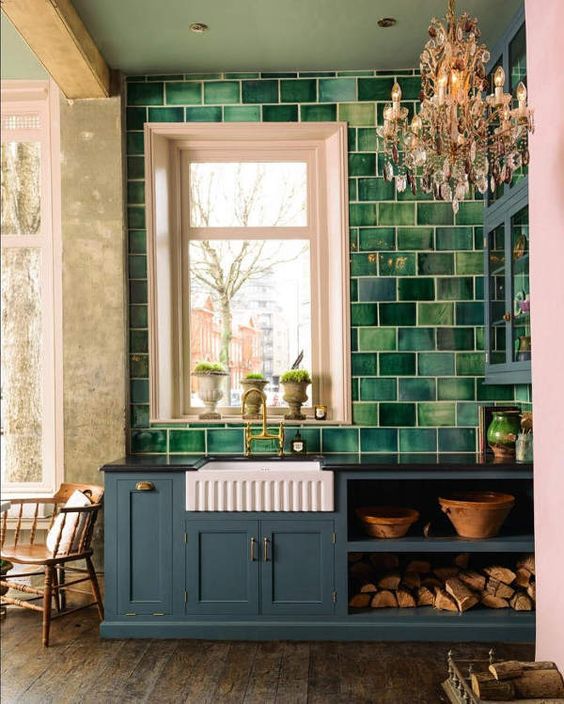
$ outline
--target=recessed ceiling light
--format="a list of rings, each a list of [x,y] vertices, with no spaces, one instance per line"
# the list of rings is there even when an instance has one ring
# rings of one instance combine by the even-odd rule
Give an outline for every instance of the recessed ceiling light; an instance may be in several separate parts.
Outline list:
[[[191,32],[198,33],[203,33],[207,32],[209,28],[207,24],[199,22],[195,22],[190,24],[189,28]]]
[[[379,27],[383,28],[387,28],[395,26],[397,22],[396,18],[392,17],[385,17],[380,19],[377,23]]]

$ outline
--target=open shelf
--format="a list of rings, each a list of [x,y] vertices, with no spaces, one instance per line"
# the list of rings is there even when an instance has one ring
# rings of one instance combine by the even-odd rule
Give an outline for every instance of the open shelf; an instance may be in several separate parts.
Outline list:
[[[518,552],[534,552],[534,537],[528,533],[519,535],[503,535],[487,539],[471,539],[454,536],[437,537],[407,536],[403,538],[389,539],[382,539],[359,535],[353,535],[346,545],[349,552],[381,552],[392,553],[415,552],[427,553],[464,552]]]
[[[462,613],[437,610],[430,606],[425,607],[377,609],[368,608],[360,609],[349,608],[349,617],[357,619],[368,620],[372,622],[389,623],[401,623],[412,622],[433,624],[450,622],[457,627],[466,627],[495,624],[501,627],[510,626],[522,626],[534,628],[535,620],[535,611],[515,611],[511,609],[490,609],[483,607],[477,607]]]

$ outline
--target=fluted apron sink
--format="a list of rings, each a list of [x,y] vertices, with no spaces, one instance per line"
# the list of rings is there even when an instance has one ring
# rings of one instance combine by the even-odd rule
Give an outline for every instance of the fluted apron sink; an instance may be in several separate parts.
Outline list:
[[[188,511],[264,511],[311,512],[334,511],[333,472],[322,469],[320,462],[315,460],[212,460],[205,464],[197,471],[186,472],[186,507]]]

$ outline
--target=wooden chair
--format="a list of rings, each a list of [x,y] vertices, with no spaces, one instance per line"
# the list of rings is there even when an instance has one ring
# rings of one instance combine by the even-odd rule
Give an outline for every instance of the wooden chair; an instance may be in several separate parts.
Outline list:
[[[98,512],[102,505],[104,488],[96,485],[63,483],[52,498],[10,499],[12,506],[20,505],[14,535],[13,545],[5,546],[7,532],[7,512],[3,516],[0,540],[1,547],[0,558],[13,563],[42,567],[39,571],[20,573],[14,576],[4,575],[0,582],[0,586],[35,595],[25,601],[13,597],[1,596],[1,603],[14,605],[43,613],[43,646],[49,646],[50,619],[95,605],[102,620],[103,618],[103,605],[97,579],[91,558],[92,552],[91,541]],[[36,543],[41,504],[46,506],[46,512],[52,504],[49,529],[53,527],[57,516],[62,515],[54,549],[48,549],[46,544]],[[95,601],[66,610],[66,591],[88,594],[85,590],[72,588],[76,585],[89,580]],[[64,505],[76,489],[82,492],[92,501],[90,505],[82,507],[65,507]],[[27,527],[24,506],[34,505],[31,510],[33,516],[29,532],[29,542],[20,544],[20,536]],[[66,582],[66,572],[84,574],[86,570],[70,567],[69,563],[85,559],[87,576]],[[14,580],[42,574],[44,578],[43,589],[20,583]],[[67,522],[72,531],[70,540],[61,541]],[[57,614],[51,615],[53,598],[57,609]],[[42,606],[32,603],[42,598]]]

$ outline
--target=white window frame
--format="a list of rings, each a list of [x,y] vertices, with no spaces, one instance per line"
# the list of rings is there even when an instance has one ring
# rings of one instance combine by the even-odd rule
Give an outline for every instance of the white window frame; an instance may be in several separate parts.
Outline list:
[[[41,144],[41,231],[32,235],[10,235],[2,233],[1,242],[2,248],[38,248],[41,256],[41,309],[42,331],[41,366],[42,432],[42,480],[38,482],[5,482],[2,486],[2,496],[7,499],[11,497],[51,497],[63,480],[64,472],[63,452],[62,333],[62,258],[60,177],[60,131],[59,90],[53,81],[22,81],[9,80],[1,82],[2,141],[33,141]],[[27,129],[5,129],[4,121],[8,115],[39,114],[40,127]]]
[[[313,402],[328,405],[328,421],[345,424],[352,423],[351,402],[347,169],[347,123],[302,123],[176,124],[146,123],[145,128],[145,162],[149,297],[149,396],[151,422],[198,422],[196,410],[185,404],[190,370],[186,368],[186,276],[186,234],[202,239],[224,236],[228,230],[232,237],[262,238],[267,230],[273,239],[296,238],[309,239],[311,244]],[[306,227],[238,228],[188,228],[188,208],[182,206],[181,192],[186,192],[186,163],[190,158],[200,161],[308,161],[308,221]],[[241,421],[240,409],[223,407],[220,423]],[[279,416],[286,409],[270,408],[268,412]],[[313,408],[303,409],[313,423]]]

